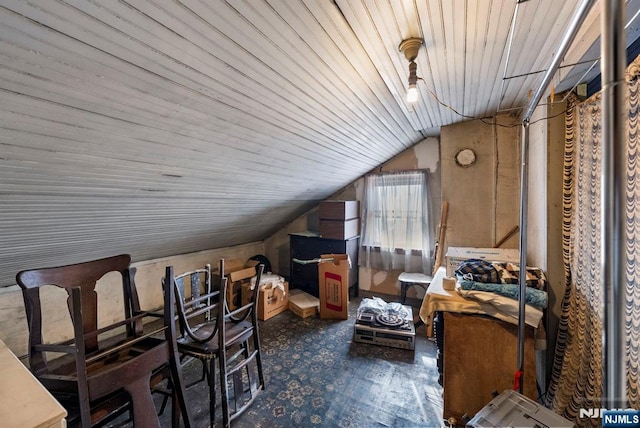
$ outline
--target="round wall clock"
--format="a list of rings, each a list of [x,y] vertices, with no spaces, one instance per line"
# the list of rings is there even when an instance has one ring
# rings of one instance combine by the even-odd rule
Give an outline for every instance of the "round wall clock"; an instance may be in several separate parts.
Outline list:
[[[462,167],[469,167],[473,165],[476,161],[476,155],[475,151],[469,148],[465,148],[457,152],[455,156],[455,160],[458,165]]]

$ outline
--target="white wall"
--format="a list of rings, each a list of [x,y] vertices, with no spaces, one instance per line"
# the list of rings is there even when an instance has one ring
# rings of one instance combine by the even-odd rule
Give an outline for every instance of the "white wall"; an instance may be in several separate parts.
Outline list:
[[[537,122],[540,118],[545,118],[548,114],[546,105],[537,107],[532,116],[529,131],[528,196],[527,237],[527,264],[547,270],[547,184],[547,124],[545,120]]]
[[[564,294],[564,271],[562,249],[562,200],[565,128],[565,117],[563,113],[567,106],[567,102],[557,102],[553,104],[539,106],[532,117],[530,129],[529,164],[529,186],[527,250],[527,263],[545,269],[548,281],[548,304],[545,328],[547,339],[547,347],[544,377],[549,378],[556,340],[559,321],[562,311],[562,301]],[[550,118],[536,123],[532,123],[541,118]]]
[[[142,308],[150,310],[161,308],[163,303],[161,280],[164,276],[166,265],[173,265],[175,272],[187,271],[210,263],[214,268],[219,262],[220,258],[233,258],[248,259],[253,256],[264,252],[263,242],[255,242],[239,246],[216,249],[158,259],[137,262],[132,264],[136,271],[134,277]],[[0,289],[0,339],[17,355],[21,357],[27,354],[28,332],[22,293],[18,285]],[[41,296],[43,303],[43,320],[49,325],[44,334],[47,340],[59,340],[72,337],[71,325],[66,304],[66,292],[54,287],[46,287]],[[99,326],[104,326],[123,318],[122,288],[119,274],[109,274],[101,279],[96,286],[99,302]]]

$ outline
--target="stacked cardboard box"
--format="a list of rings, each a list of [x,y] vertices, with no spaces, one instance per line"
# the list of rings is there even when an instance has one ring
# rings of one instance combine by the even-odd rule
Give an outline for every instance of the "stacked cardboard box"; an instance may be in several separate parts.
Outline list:
[[[249,282],[252,277],[256,275],[256,270],[255,266],[258,264],[258,261],[252,260],[245,261],[241,259],[225,259],[225,275],[227,278],[227,301],[229,309],[233,310],[241,306],[242,290],[243,285]]]
[[[359,201],[333,200],[328,200],[321,203],[319,209],[319,223],[320,234],[323,238],[344,240],[359,235]]]

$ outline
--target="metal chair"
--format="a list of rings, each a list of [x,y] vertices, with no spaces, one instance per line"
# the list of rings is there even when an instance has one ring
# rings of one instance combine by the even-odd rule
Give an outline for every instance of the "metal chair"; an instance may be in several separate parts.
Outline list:
[[[158,321],[159,315],[140,310],[137,293],[130,274],[130,255],[125,254],[71,265],[21,271],[15,278],[22,289],[29,330],[29,357],[30,369],[35,376],[67,410],[69,426],[100,426],[129,411],[136,427],[159,427],[150,388],[169,377],[174,385],[174,412],[179,402],[184,415],[188,415],[181,380],[172,376],[178,372],[173,362],[177,354],[171,345],[162,322],[156,329],[144,328],[153,321]],[[45,340],[45,323],[42,316],[42,308],[47,302],[41,300],[40,289],[46,286],[62,288],[68,293],[67,304],[73,328],[73,338],[57,342]],[[121,320],[105,327],[98,327],[98,296],[95,289],[97,281],[111,271],[121,274],[124,306],[124,316]],[[185,417],[185,425],[190,426],[189,417]],[[174,413],[174,424],[178,419]]]

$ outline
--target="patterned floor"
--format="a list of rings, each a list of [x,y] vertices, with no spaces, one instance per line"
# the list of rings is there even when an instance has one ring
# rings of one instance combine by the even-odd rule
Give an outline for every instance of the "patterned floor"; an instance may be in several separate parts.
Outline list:
[[[303,319],[288,311],[260,324],[265,367],[266,389],[243,415],[234,421],[233,427],[442,427],[442,388],[437,384],[436,345],[425,338],[424,327],[419,328],[416,337],[416,351],[412,351],[352,342],[354,322],[360,299],[354,299],[350,304],[349,320],[320,320],[317,316]],[[201,383],[187,392],[196,428],[208,426],[208,394],[205,384]],[[166,410],[161,421],[163,427],[170,427],[170,410]],[[187,371],[188,376],[196,375],[200,368],[196,364]],[[218,405],[217,420],[221,423],[221,411]]]

